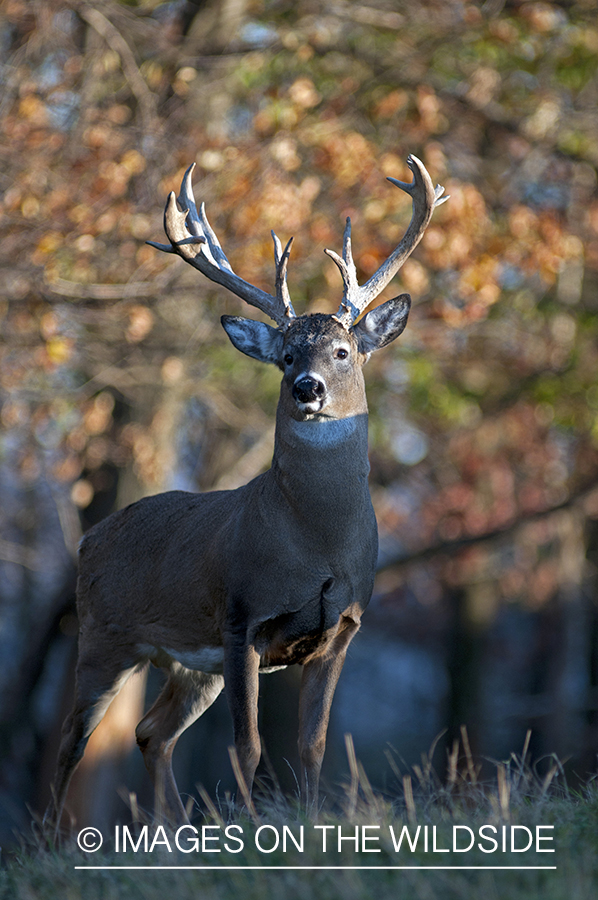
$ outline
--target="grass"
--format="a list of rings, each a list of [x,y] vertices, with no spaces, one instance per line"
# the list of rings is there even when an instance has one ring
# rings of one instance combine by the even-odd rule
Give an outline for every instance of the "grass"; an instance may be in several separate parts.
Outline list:
[[[393,900],[478,900],[588,900],[598,896],[598,785],[592,781],[579,790],[569,789],[559,760],[553,760],[543,778],[527,762],[527,741],[522,754],[497,765],[493,781],[482,783],[463,731],[463,755],[456,744],[450,756],[444,781],[436,775],[428,755],[406,775],[396,771],[403,789],[394,798],[374,792],[347,739],[351,778],[333,803],[329,797],[316,823],[306,819],[296,804],[274,790],[258,798],[255,807],[239,811],[225,803],[218,808],[207,797],[207,811],[194,822],[197,833],[188,829],[178,835],[183,851],[176,849],[174,833],[161,830],[132,806],[131,836],[140,842],[136,852],[129,843],[123,853],[123,830],[119,830],[119,852],[115,852],[114,834],[105,835],[104,847],[96,853],[83,853],[73,838],[58,849],[46,849],[41,842],[29,841],[0,868],[0,900],[187,900],[228,900],[241,895],[247,900],[327,898]],[[538,852],[535,842],[526,852],[511,852],[510,835],[515,834],[515,849],[540,834],[540,847],[556,852]],[[158,866],[207,866],[209,871],[162,869]],[[450,850],[455,835],[458,847],[466,847],[474,836],[475,844],[467,853]],[[115,869],[124,866],[149,866],[145,869]],[[198,851],[187,839],[198,837]],[[76,869],[92,865],[112,868]],[[404,833],[399,851],[394,845]],[[204,827],[204,853],[200,845]]]

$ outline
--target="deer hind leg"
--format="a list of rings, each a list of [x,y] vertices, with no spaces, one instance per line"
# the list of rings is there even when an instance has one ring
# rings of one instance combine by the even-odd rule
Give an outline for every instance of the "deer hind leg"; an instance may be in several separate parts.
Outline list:
[[[69,784],[74,771],[83,756],[89,738],[102,719],[110,703],[137,667],[132,655],[126,654],[127,663],[123,664],[123,654],[115,658],[114,647],[103,656],[97,643],[92,652],[87,653],[84,646],[80,649],[76,672],[75,697],[72,711],[66,718],[62,728],[62,734],[52,792],[53,797],[44,817],[44,822],[58,833]]]
[[[187,669],[175,663],[170,669],[168,680],[156,701],[138,725],[136,731],[137,743],[142,751],[146,768],[153,782],[155,794],[155,814],[157,819],[175,825],[187,824],[189,820],[179,795],[172,768],[172,754],[176,743],[181,734],[211,706],[223,689],[225,679],[220,675],[208,674]]]

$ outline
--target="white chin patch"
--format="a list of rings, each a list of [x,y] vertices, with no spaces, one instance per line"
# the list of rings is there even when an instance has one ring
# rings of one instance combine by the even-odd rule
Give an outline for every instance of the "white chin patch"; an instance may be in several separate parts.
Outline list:
[[[318,413],[322,410],[323,404],[322,400],[316,400],[305,403],[298,401],[296,401],[298,409],[305,414],[314,414]]]

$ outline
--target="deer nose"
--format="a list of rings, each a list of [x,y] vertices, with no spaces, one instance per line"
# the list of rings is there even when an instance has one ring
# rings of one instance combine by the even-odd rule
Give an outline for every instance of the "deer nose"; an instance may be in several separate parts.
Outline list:
[[[292,392],[295,400],[302,403],[308,403],[313,402],[322,398],[325,392],[325,386],[322,380],[309,376],[303,376],[294,383]]]

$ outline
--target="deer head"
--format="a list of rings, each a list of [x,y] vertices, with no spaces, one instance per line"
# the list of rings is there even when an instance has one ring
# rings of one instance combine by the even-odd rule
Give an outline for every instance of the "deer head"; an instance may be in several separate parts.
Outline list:
[[[389,300],[360,317],[364,311],[394,277],[422,238],[434,209],[446,200],[443,186],[434,187],[425,166],[417,157],[410,155],[406,161],[414,176],[413,182],[405,183],[393,178],[387,179],[412,197],[413,207],[412,219],[403,238],[391,254],[365,284],[359,286],[351,246],[351,220],[347,217],[341,256],[331,250],[325,250],[339,268],[344,288],[340,305],[335,315],[295,316],[287,284],[287,269],[293,237],[284,248],[273,230],[275,269],[275,296],[248,283],[235,274],[207,218],[203,202],[198,213],[192,187],[193,163],[185,173],[178,198],[171,191],[165,208],[164,225],[169,244],[147,242],[158,249],[179,255],[213,281],[222,285],[278,323],[276,329],[264,323],[239,317],[223,316],[221,322],[234,346],[242,352],[261,361],[277,365],[284,374],[281,398],[286,402],[290,396],[295,402],[286,404],[294,418],[321,416],[338,417],[347,412],[339,398],[363,394],[363,382],[358,371],[373,352],[385,346],[401,334],[406,325],[411,303],[410,295],[404,294]]]

